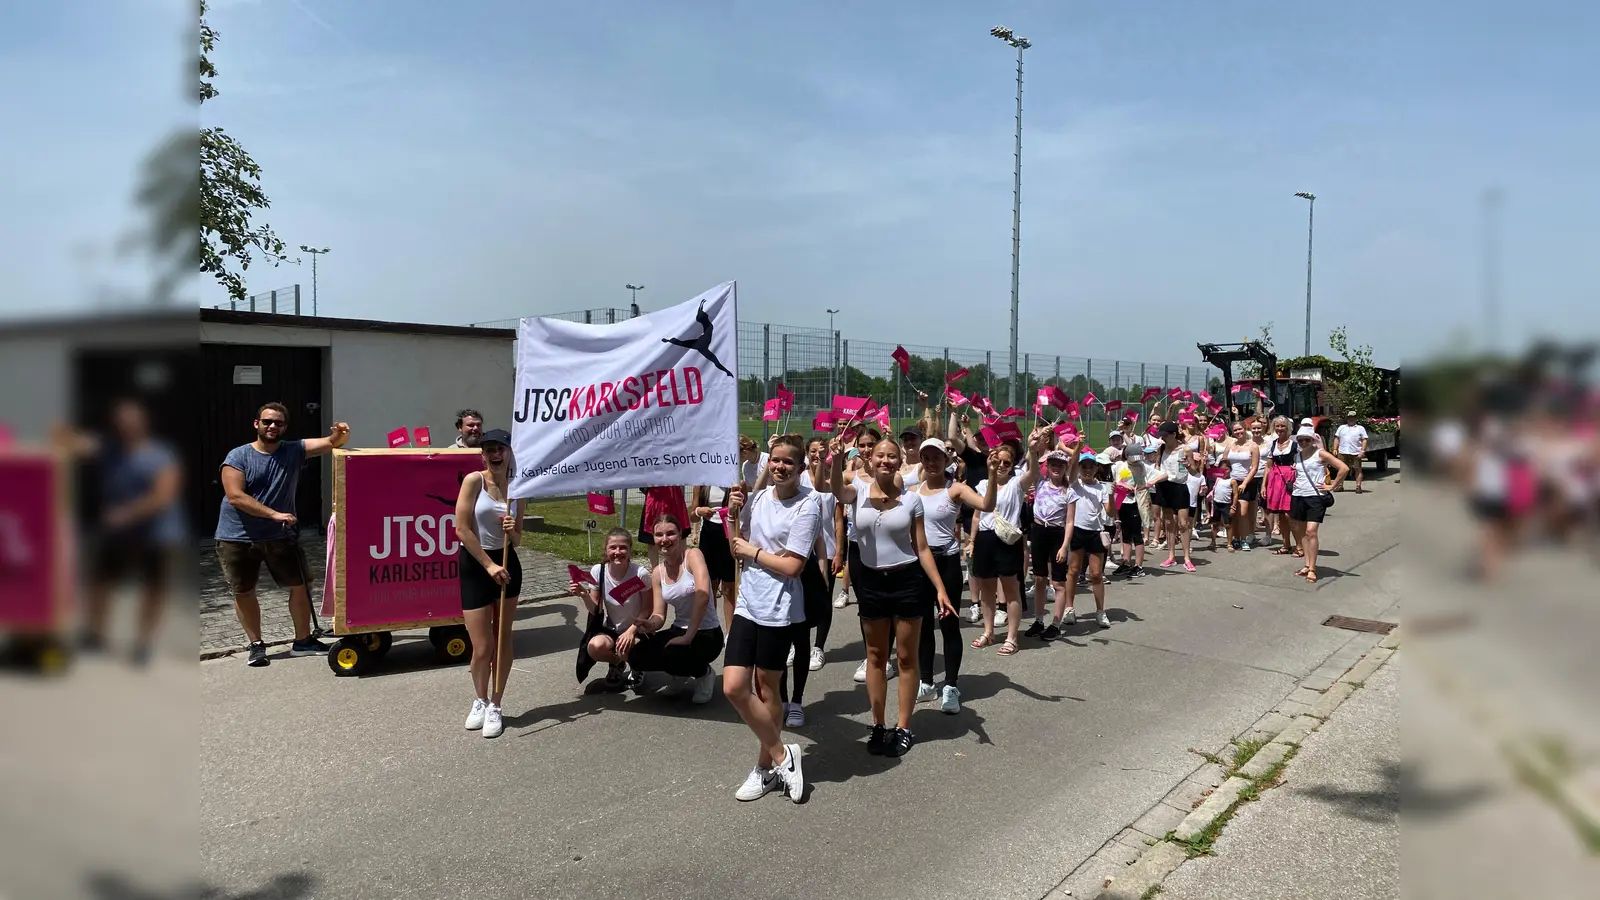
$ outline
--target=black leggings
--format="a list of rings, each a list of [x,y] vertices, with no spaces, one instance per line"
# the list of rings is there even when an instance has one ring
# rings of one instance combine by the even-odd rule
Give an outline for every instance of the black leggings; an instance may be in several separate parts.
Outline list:
[[[822,647],[830,630],[833,611],[831,595],[834,580],[830,570],[825,576],[820,568],[816,556],[807,559],[802,575],[802,580],[806,620],[803,627],[794,628],[793,703],[802,704],[809,673],[810,652],[813,645],[812,632],[816,630],[815,646]],[[789,687],[789,674],[786,668],[780,682],[780,698],[784,703],[791,702]]]
[[[690,645],[668,646],[669,641],[687,634],[684,628],[673,628],[654,633],[641,641],[630,655],[630,663],[637,671],[660,671],[678,677],[700,677],[706,674],[712,662],[723,652],[725,639],[720,627],[699,629]]]
[[[943,640],[945,668],[945,685],[957,686],[964,645],[959,615],[940,616],[937,609],[922,618],[922,631],[918,649],[920,678],[931,684],[934,661],[934,639],[935,619]],[[960,555],[935,555],[935,562],[946,593],[953,605],[959,609],[963,585]]]

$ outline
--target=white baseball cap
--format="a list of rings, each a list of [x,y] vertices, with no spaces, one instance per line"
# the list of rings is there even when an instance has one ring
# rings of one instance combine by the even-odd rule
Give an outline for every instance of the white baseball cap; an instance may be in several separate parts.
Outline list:
[[[949,456],[949,451],[943,440],[936,438],[928,438],[919,445],[919,453],[923,450],[934,449],[944,455]]]

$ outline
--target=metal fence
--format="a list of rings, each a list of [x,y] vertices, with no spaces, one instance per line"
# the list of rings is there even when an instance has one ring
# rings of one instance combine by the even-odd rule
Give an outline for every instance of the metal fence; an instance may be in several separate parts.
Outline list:
[[[763,404],[775,395],[780,382],[796,396],[794,420],[807,425],[813,411],[831,407],[833,395],[866,396],[889,405],[894,418],[910,418],[921,414],[918,390],[938,401],[948,375],[963,368],[970,370],[956,385],[965,395],[979,394],[992,399],[998,409],[1007,407],[1009,392],[1008,351],[901,344],[910,356],[910,377],[902,377],[892,356],[897,344],[847,339],[839,331],[740,320],[737,326],[741,416],[759,419]],[[1146,387],[1210,390],[1220,385],[1221,371],[1211,366],[1153,363],[1020,352],[1016,406],[1029,411],[1040,387],[1055,385],[1076,399],[1091,392],[1102,401],[1119,400],[1135,405]],[[551,315],[546,317],[597,324],[621,321],[638,313],[633,309],[599,308]],[[517,319],[472,323],[478,327],[516,328]]]
[[[301,289],[299,283],[290,286],[250,295],[242,301],[235,300],[213,305],[214,309],[228,309],[234,311],[264,312],[301,315]]]

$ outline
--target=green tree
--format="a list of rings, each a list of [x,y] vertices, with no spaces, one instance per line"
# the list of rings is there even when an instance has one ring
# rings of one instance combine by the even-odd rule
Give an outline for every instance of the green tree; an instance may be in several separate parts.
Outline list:
[[[1373,415],[1378,404],[1382,383],[1373,361],[1373,348],[1369,345],[1352,346],[1348,339],[1346,327],[1341,325],[1330,331],[1329,346],[1342,356],[1347,366],[1345,377],[1337,382],[1326,384],[1325,389],[1342,411],[1354,411],[1359,418],[1368,419]]]
[[[1240,362],[1237,374],[1237,380],[1255,380],[1263,377],[1260,365],[1252,361]],[[1274,323],[1269,321],[1260,328],[1256,341],[1261,344],[1268,350],[1276,354],[1276,349],[1273,342],[1272,331]]]
[[[271,205],[260,185],[261,169],[246,150],[220,127],[206,127],[199,131],[199,217],[201,237],[200,271],[215,278],[236,301],[246,297],[243,275],[258,253],[275,261],[282,258],[284,244],[267,224],[254,224],[251,217]],[[209,58],[219,36],[205,19],[206,1],[200,0],[199,39],[199,102],[203,104],[219,94],[212,81],[218,74]]]

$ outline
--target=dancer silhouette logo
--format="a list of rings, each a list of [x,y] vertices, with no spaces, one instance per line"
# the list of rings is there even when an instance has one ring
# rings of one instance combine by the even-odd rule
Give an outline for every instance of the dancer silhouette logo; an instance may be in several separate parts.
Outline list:
[[[513,496],[522,497],[631,488],[654,484],[723,484],[737,479],[738,354],[735,283],[727,282],[679,305],[613,324],[591,325],[540,318],[523,319],[518,332],[516,386],[512,404]]]

